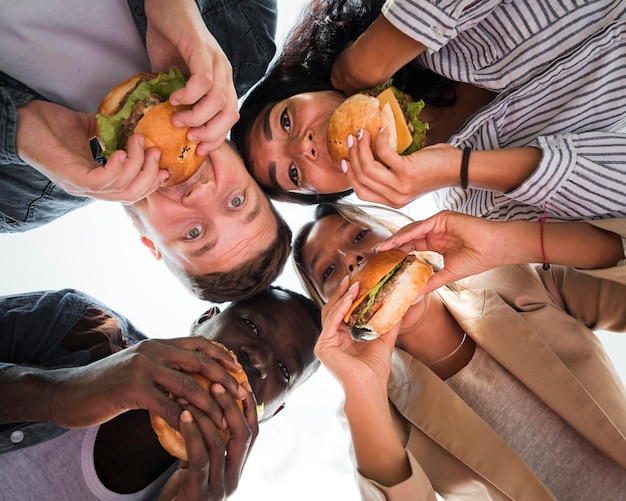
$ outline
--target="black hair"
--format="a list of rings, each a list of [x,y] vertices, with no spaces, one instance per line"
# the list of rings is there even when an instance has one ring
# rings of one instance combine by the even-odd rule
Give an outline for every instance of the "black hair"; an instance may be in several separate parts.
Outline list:
[[[304,9],[297,24],[287,36],[282,53],[275,60],[267,74],[250,92],[240,108],[240,119],[231,131],[231,138],[243,155],[248,169],[252,172],[253,161],[248,143],[250,132],[255,121],[268,108],[285,99],[301,93],[334,90],[330,80],[332,65],[338,55],[348,44],[357,39],[380,14],[384,0],[312,0]],[[416,60],[404,67],[393,76],[393,84],[416,100],[421,98],[426,104],[443,107],[452,105],[456,99],[455,89],[456,83],[421,66]],[[315,204],[336,201],[350,194],[352,189],[329,195],[292,193],[266,186],[261,187],[273,199],[304,204]]]

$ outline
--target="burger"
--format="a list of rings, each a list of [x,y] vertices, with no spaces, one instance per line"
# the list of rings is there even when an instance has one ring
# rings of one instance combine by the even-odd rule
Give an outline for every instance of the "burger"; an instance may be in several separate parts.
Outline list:
[[[382,127],[390,131],[389,145],[400,154],[407,155],[423,147],[425,143],[428,124],[421,121],[418,116],[424,106],[423,100],[412,101],[410,97],[391,84],[348,97],[331,115],[327,131],[328,150],[332,160],[337,163],[344,159],[348,159],[348,150],[347,139],[348,135],[357,135],[358,131],[362,128],[368,131],[373,139],[377,137]]]
[[[171,455],[183,461],[187,461],[188,459],[184,438],[180,432],[174,429],[162,418],[150,412],[150,419],[151,425],[156,434],[160,444]],[[237,372],[228,371],[237,381],[240,385],[249,382],[244,370]],[[212,383],[200,374],[192,374],[192,376],[204,389],[208,391]],[[211,342],[229,353],[234,360],[237,360],[236,354],[220,343],[213,341]],[[226,443],[230,438],[230,430],[218,430]],[[263,407],[262,404],[257,407],[257,416],[261,420]],[[243,413],[243,402],[237,399],[237,404]],[[169,398],[176,399],[176,396],[170,393]]]
[[[402,319],[432,275],[434,270],[427,262],[419,258],[417,253],[407,253],[398,249],[389,250],[373,254],[354,271],[350,278],[350,285],[359,281],[359,295],[343,318],[350,329],[351,336],[356,340],[367,340],[374,339],[387,332]]]
[[[116,85],[102,101],[96,114],[98,139],[102,150],[102,156],[107,160],[115,150],[125,149],[128,138],[135,133],[141,133],[145,136],[144,150],[155,146],[161,150],[160,168],[169,171],[169,176],[162,186],[170,186],[182,183],[191,177],[198,169],[207,156],[196,156],[196,148],[199,143],[187,139],[188,127],[175,127],[172,123],[172,117],[176,112],[191,108],[185,105],[172,106],[168,100],[172,92],[185,86],[186,79],[176,67],[172,67],[168,73],[140,73]]]

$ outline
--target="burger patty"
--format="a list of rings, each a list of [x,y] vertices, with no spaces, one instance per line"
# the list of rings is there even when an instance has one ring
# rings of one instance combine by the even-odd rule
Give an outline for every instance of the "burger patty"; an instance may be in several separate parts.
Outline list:
[[[125,149],[127,140],[134,132],[136,126],[143,116],[146,110],[147,109],[165,100],[157,94],[151,94],[145,99],[137,102],[133,108],[129,117],[122,122],[122,134],[118,145],[118,149]]]
[[[381,307],[384,303],[387,297],[393,290],[400,274],[408,265],[416,259],[416,255],[408,254],[400,265],[395,271],[392,277],[388,279],[386,283],[380,288],[375,297],[374,302],[369,310],[361,317],[362,313],[367,306],[369,296],[365,297],[352,313],[348,322],[348,326],[363,325],[367,324],[368,322]]]

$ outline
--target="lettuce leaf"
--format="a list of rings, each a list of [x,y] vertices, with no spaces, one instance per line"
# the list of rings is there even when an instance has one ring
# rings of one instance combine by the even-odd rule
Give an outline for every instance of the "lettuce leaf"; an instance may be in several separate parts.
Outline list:
[[[400,261],[375,287],[371,289],[368,295],[367,302],[366,306],[362,310],[356,323],[357,326],[362,325],[362,321],[363,317],[367,314],[373,305],[375,301],[376,296],[382,287],[393,277],[396,272],[402,265],[404,261]]]
[[[129,117],[135,104],[140,101],[147,98],[151,94],[156,94],[160,96],[164,99],[168,99],[173,92],[185,86],[186,79],[177,67],[172,66],[167,74],[163,73],[159,73],[154,79],[140,83],[128,98],[125,104],[115,115],[109,116],[97,114],[96,118],[99,128],[99,137],[103,150],[102,154],[107,160],[113,152],[117,150],[117,146],[121,138],[122,125],[123,121]]]

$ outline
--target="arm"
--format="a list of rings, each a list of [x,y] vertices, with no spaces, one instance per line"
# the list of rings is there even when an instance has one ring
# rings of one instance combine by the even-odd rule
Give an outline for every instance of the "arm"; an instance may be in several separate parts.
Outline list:
[[[219,146],[225,139],[227,134],[238,118],[237,95],[234,85],[232,67],[226,55],[205,24],[197,4],[194,0],[186,0],[179,2],[173,2],[166,0],[147,0],[145,6],[147,19],[146,48],[154,71],[167,71],[171,65],[176,65],[190,75],[185,87],[173,93],[169,99],[172,104],[192,105],[191,109],[174,115],[174,123],[179,122],[192,128],[188,135],[190,140],[198,140],[202,143],[198,148],[198,154],[205,154]]]
[[[324,327],[315,349],[316,355],[342,386],[346,396],[344,409],[349,424],[358,468],[361,474],[385,486],[392,486],[409,478],[411,474],[409,463],[404,447],[395,431],[391,417],[386,387],[390,369],[391,357],[397,332],[397,328],[374,340],[366,342],[352,341],[346,326],[343,322],[343,316],[356,296],[359,287],[353,287],[346,293],[347,281],[343,285],[323,309]]]
[[[468,21],[475,23],[487,15],[500,4],[500,0],[470,0],[454,1],[408,2],[404,0],[387,0],[383,6],[381,14],[359,38],[342,52],[333,65],[331,79],[334,87],[350,94],[382,84],[402,67],[426,50],[437,51],[464,30]]]
[[[146,340],[96,362],[79,367],[48,369],[28,366],[26,360],[20,358],[19,365],[5,366],[0,369],[0,422],[39,421],[52,423],[65,428],[85,427],[104,422],[127,410],[136,409],[147,409],[164,418],[173,426],[177,426],[179,413],[183,410],[180,403],[167,397],[164,391],[171,392],[196,405],[223,429],[223,413],[221,408],[209,394],[186,373],[199,372],[212,381],[219,382],[233,395],[243,398],[248,395],[224,369],[242,370],[228,354],[201,336],[168,340]],[[3,357],[4,362],[12,361]]]
[[[529,263],[541,263],[546,259],[549,263],[589,269],[614,267],[625,256],[621,236],[584,222],[543,222],[543,252],[542,247],[541,223],[525,221],[496,222],[451,211],[443,211],[423,221],[408,225],[380,246],[379,251],[398,246],[406,251],[419,250],[430,250],[443,254],[445,267],[433,276],[421,293],[426,294],[448,283],[503,265]]]
[[[388,131],[384,131],[375,139],[376,157],[372,154],[371,137],[365,130],[361,139],[354,142],[354,146],[350,150],[350,160],[346,174],[357,196],[362,200],[400,208],[419,197],[445,187],[460,187],[460,167],[462,162],[463,150],[443,143],[424,148],[410,155],[402,156],[388,146]],[[514,190],[536,171],[542,158],[542,153],[539,149],[530,147],[472,151],[469,158],[468,173],[469,187],[503,193]]]

